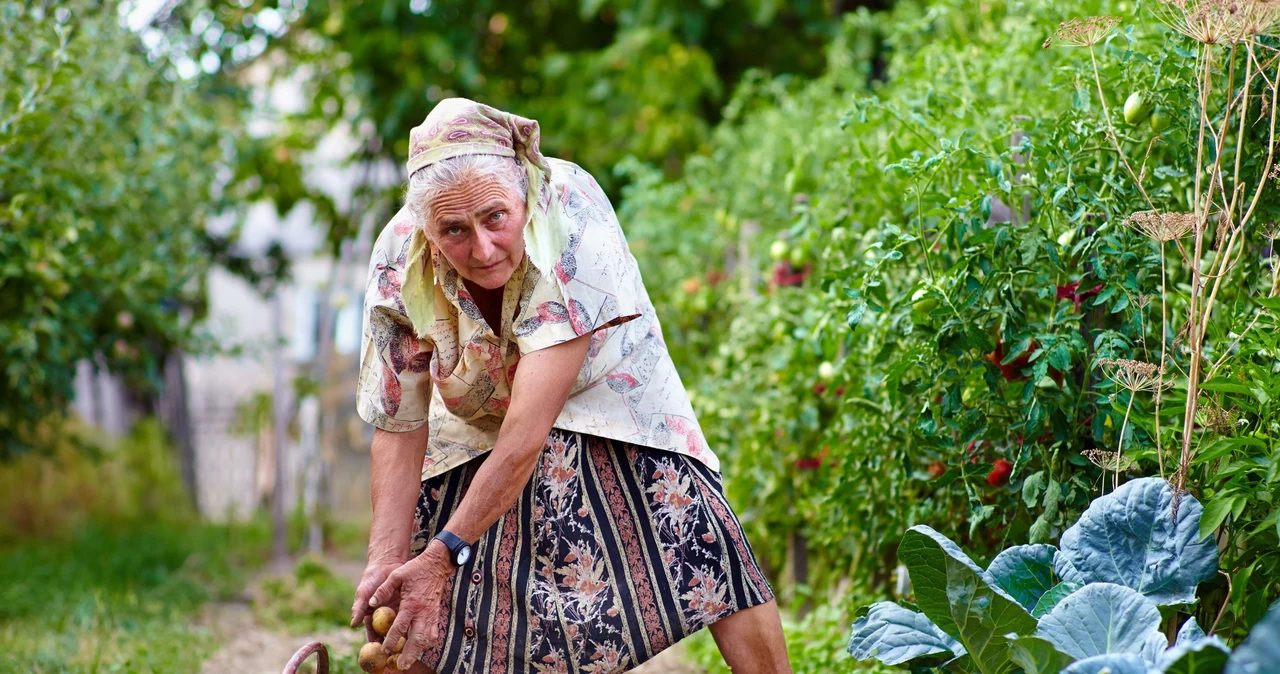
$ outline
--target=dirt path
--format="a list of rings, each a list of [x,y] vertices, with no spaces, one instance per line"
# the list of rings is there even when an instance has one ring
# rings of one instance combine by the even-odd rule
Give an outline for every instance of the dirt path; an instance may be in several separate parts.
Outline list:
[[[251,580],[248,588],[234,601],[211,605],[200,621],[211,629],[221,646],[201,667],[200,674],[279,674],[285,664],[299,648],[314,640],[323,641],[332,654],[355,648],[363,641],[363,632],[340,628],[322,633],[298,636],[264,628],[255,618],[252,611],[253,590],[268,573]],[[325,560],[334,572],[354,582],[358,580],[364,566],[339,557]]]
[[[364,639],[364,632],[341,628],[322,633],[298,636],[263,628],[252,615],[252,592],[263,577],[252,580],[246,591],[234,601],[212,605],[199,620],[211,630],[222,646],[201,666],[200,674],[278,674],[296,650],[313,640],[323,641],[332,654],[355,650]],[[685,659],[683,645],[678,644],[632,672],[640,674],[704,674],[703,670]],[[355,583],[363,570],[362,564],[336,558],[328,560],[331,569]]]

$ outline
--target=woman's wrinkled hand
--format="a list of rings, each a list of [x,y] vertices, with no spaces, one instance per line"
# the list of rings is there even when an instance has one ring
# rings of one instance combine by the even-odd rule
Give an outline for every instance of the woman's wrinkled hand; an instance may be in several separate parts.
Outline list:
[[[352,607],[351,624],[352,629],[363,622],[366,628],[367,637],[369,641],[381,641],[382,637],[376,634],[372,628],[371,618],[373,609],[369,601],[376,591],[396,569],[404,565],[404,560],[370,560],[367,565],[356,590],[354,602]],[[389,599],[386,604],[396,608]]]
[[[412,663],[418,660],[428,645],[440,639],[438,620],[446,587],[455,570],[446,545],[434,539],[419,556],[392,571],[373,594],[369,605],[373,608],[385,605],[398,595],[399,605],[396,617],[383,642],[385,651],[388,644],[396,644],[402,636],[406,638],[406,643],[399,659],[399,663]]]

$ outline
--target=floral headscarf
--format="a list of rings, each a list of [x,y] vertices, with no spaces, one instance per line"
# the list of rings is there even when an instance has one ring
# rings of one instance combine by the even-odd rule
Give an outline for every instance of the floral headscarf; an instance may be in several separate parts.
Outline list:
[[[516,158],[525,168],[528,180],[526,203],[528,215],[524,230],[526,254],[532,264],[545,274],[550,274],[568,242],[568,228],[564,222],[558,199],[554,198],[551,171],[539,148],[540,131],[537,121],[510,114],[465,98],[448,98],[436,105],[424,121],[410,132],[409,157],[406,165],[407,175],[441,160],[465,155],[484,154]],[[429,293],[434,281],[425,234],[418,228],[410,245],[406,273],[412,278],[424,278],[425,284],[405,284],[403,298],[409,317],[415,325],[424,326],[432,319],[433,308]]]

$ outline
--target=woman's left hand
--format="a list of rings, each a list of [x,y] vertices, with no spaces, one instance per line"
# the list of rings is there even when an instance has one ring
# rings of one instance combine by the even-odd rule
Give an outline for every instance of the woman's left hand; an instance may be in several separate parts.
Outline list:
[[[439,614],[448,582],[455,571],[447,546],[434,539],[421,554],[393,571],[371,597],[370,607],[380,606],[399,592],[399,611],[383,642],[384,651],[388,652],[404,636],[406,640],[399,662],[407,665],[417,661],[428,645],[440,639]]]

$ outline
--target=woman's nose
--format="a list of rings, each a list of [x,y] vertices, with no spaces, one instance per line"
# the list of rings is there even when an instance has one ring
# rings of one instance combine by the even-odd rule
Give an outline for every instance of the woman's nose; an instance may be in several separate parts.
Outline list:
[[[477,230],[477,234],[474,245],[472,249],[472,257],[482,263],[487,263],[492,257],[496,247],[493,240],[493,234],[481,228]]]

